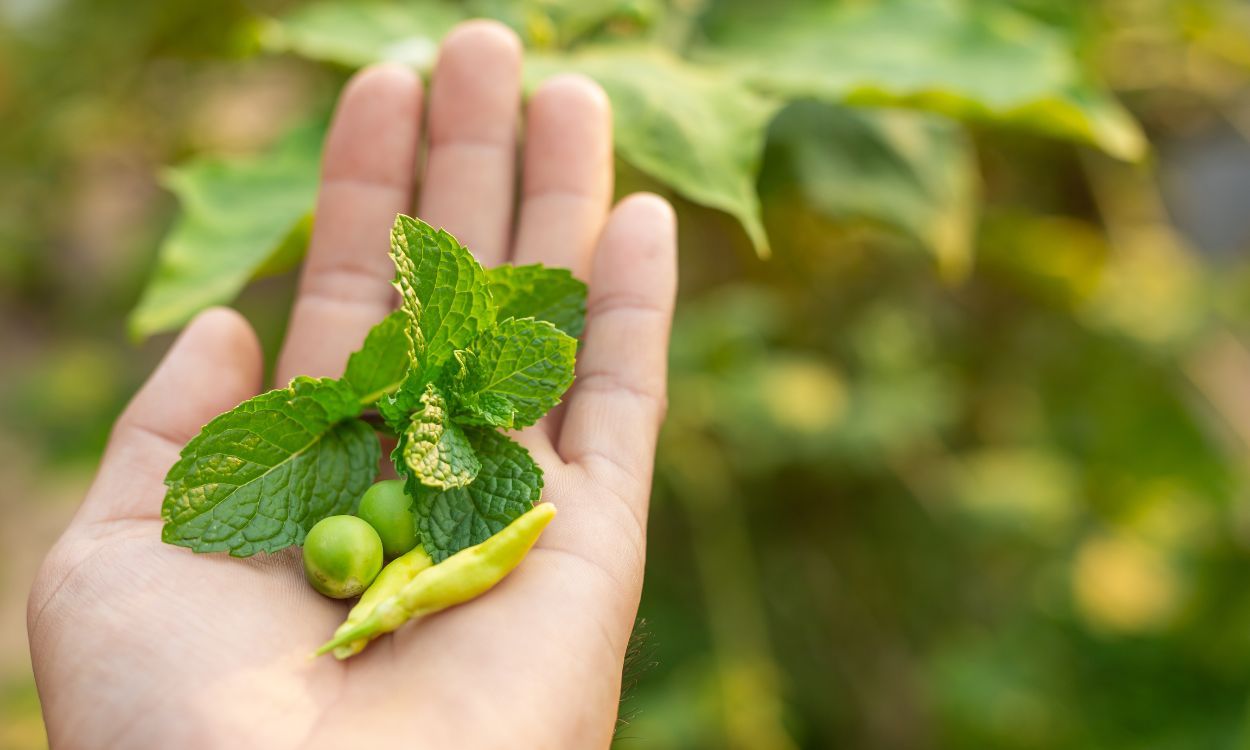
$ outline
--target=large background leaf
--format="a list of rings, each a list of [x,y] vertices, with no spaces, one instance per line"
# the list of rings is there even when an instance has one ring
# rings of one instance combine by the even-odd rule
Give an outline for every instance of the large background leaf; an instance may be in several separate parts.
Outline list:
[[[796,6],[781,14],[766,3],[709,18],[708,41],[697,50],[695,56],[731,64],[761,89],[789,97],[811,96],[856,104],[899,104],[932,110],[956,117],[996,121],[1091,143],[1120,158],[1141,158],[1146,145],[1138,126],[1115,101],[1090,83],[1068,42],[1058,32],[1003,7],[986,4],[969,5],[958,0],[883,0],[879,2],[816,3]]]
[[[182,213],[158,250],[157,265],[136,308],[131,313],[129,326],[132,336],[141,337],[181,326],[203,308],[231,302],[252,277],[261,272],[274,273],[291,268],[303,255],[307,226],[301,221],[309,216],[316,194],[320,150],[324,129],[319,125],[305,125],[294,130],[267,153],[244,159],[200,158],[166,172],[165,183],[180,201]]]
[[[970,266],[978,195],[979,176],[971,143],[959,126],[945,118],[900,110],[875,110],[834,106],[805,100],[792,105],[780,114],[771,127],[765,180],[780,190],[794,189],[815,209],[836,221],[862,221],[897,229],[933,253],[945,274],[956,279],[964,275]]]
[[[527,80],[531,86],[555,72],[574,71],[590,76],[604,87],[612,103],[617,150],[624,159],[692,201],[725,211],[739,220],[759,251],[768,250],[755,185],[767,125],[779,103],[750,91],[737,79],[714,69],[702,68],[656,50],[606,48],[563,57],[532,56],[526,61]]]
[[[355,68],[382,61],[399,62],[423,69],[432,66],[441,37],[465,14],[457,8],[441,2],[388,3],[384,2],[321,2],[300,7],[279,19],[270,20],[263,28],[261,39],[267,50],[279,52],[291,52],[301,56]]]

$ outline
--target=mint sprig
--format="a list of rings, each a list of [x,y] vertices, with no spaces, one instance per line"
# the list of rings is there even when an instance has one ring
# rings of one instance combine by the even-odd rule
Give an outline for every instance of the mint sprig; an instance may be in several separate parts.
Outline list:
[[[240,557],[300,544],[311,526],[326,516],[350,512],[376,477],[380,446],[364,412],[375,408],[387,432],[398,438],[391,457],[415,505],[422,546],[437,561],[489,537],[533,506],[542,493],[542,472],[524,447],[495,430],[531,426],[556,404],[573,379],[576,339],[584,324],[586,288],[567,271],[539,266],[502,266],[485,271],[455,238],[416,219],[400,215],[391,234],[391,251],[402,306],[372,329],[360,350],[350,356],[342,380],[297,378],[287,387],[261,394],[213,420],[186,447],[166,478],[167,492],[162,508],[163,540],[201,552],[225,551]]]

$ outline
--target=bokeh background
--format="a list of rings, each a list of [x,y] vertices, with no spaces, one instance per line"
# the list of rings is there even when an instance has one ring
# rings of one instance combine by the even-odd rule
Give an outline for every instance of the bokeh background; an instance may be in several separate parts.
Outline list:
[[[514,26],[534,53],[534,72],[579,68],[601,78],[617,111],[620,191],[648,188],[671,196],[680,210],[682,289],[672,355],[671,416],[662,441],[651,522],[649,572],[617,746],[624,748],[1250,748],[1250,348],[1250,5],[1240,0],[905,0],[753,3],[730,0],[537,0],[374,4],[264,0],[0,0],[0,748],[45,745],[26,647],[23,604],[33,572],[86,489],[111,422],[194,307],[225,298],[253,319],[272,358],[286,321],[323,116],[352,68],[383,57],[427,67],[438,38],[458,16],[488,14]]]

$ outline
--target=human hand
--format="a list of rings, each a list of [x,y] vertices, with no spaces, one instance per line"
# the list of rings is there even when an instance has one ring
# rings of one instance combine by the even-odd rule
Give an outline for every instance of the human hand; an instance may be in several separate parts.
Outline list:
[[[210,310],[193,321],[118,421],[93,486],[79,511],[44,563],[30,597],[28,621],[34,669],[52,747],[364,747],[377,746],[583,748],[607,746],[616,716],[622,661],[640,596],[653,454],[664,407],[666,350],[675,284],[674,217],[668,205],[654,196],[630,196],[608,213],[612,188],[610,114],[603,92],[583,78],[557,77],[544,84],[528,104],[518,217],[512,219],[521,50],[515,36],[498,24],[471,21],[452,32],[444,43],[429,94],[428,149],[416,215],[455,234],[485,265],[540,262],[569,268],[590,282],[588,319],[575,382],[560,410],[518,436],[545,470],[545,495],[561,512],[517,571],[483,597],[407,627],[345,662],[308,656],[342,622],[347,605],[323,598],[303,581],[298,550],[240,560],[192,552],[160,542],[162,480],[183,445],[211,418],[261,390],[262,364],[258,343],[248,324],[230,310]],[[278,384],[296,375],[337,376],[370,327],[396,306],[387,238],[396,214],[411,212],[423,104],[420,80],[406,69],[386,65],[362,72],[346,87],[328,138],[313,236],[277,372]]]

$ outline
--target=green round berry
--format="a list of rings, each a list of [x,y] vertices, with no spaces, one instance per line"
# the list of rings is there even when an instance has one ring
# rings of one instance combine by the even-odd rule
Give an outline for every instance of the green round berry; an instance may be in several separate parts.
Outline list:
[[[303,549],[303,562],[307,579],[317,591],[327,596],[338,599],[358,596],[370,585],[381,569],[383,560],[383,547],[379,536],[369,524],[354,516],[340,515],[328,517],[316,523],[306,536]]]
[[[384,480],[374,484],[364,493],[356,515],[371,525],[381,539],[385,557],[389,559],[403,555],[414,548],[417,544],[416,523],[412,500],[404,491],[404,482],[400,480]]]

